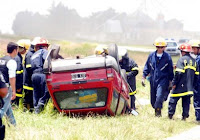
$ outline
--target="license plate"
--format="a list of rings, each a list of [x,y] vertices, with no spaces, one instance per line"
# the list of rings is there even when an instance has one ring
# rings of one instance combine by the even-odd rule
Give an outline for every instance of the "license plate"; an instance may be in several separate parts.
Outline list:
[[[79,80],[86,79],[86,73],[84,72],[80,73],[75,73],[71,74],[72,78],[72,80]]]

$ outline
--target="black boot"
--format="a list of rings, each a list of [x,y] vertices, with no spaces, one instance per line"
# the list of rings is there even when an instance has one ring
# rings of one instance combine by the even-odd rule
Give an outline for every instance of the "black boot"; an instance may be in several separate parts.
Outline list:
[[[155,116],[157,117],[161,117],[162,116],[161,113],[161,109],[160,108],[156,108],[155,111]]]
[[[168,114],[168,118],[171,119],[173,118],[173,114]]]
[[[182,116],[182,119],[180,120],[186,121],[187,116],[186,118],[186,116]]]

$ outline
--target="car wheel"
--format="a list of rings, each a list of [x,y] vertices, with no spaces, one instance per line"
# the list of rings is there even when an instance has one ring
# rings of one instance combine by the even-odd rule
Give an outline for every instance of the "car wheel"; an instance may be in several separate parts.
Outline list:
[[[115,58],[118,64],[119,60],[118,51],[118,46],[115,44],[110,44],[108,47],[108,51],[109,55]]]

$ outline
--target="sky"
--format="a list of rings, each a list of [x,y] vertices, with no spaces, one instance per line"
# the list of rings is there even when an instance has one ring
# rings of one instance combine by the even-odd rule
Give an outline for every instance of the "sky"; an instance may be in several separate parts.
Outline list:
[[[112,8],[116,10],[116,12],[125,12],[128,14],[132,14],[135,10],[141,9],[151,17],[155,19],[158,13],[164,14],[165,20],[169,20],[175,18],[181,21],[184,25],[184,30],[191,31],[200,31],[200,17],[199,19],[200,0],[0,0],[0,31],[4,33],[13,33],[12,28],[12,23],[15,17],[18,12],[28,10],[26,11],[38,12],[43,15],[48,15],[48,11],[53,3],[57,5],[60,1],[66,6],[71,9],[76,9],[76,10],[80,16],[85,17],[90,16],[92,13],[108,9],[108,8]],[[26,22],[26,19],[23,20]]]

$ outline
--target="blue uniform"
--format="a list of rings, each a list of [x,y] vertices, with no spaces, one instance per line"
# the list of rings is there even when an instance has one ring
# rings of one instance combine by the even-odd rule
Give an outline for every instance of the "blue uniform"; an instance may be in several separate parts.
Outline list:
[[[200,78],[198,78],[198,81],[196,87],[195,85],[194,99],[194,104],[196,119],[198,121],[200,121]],[[200,70],[200,55],[198,55],[196,59],[196,63],[197,63],[198,70]]]
[[[22,93],[23,89],[23,66],[22,61],[23,59],[21,54],[19,52],[18,55],[14,58],[17,64],[16,76],[16,99],[11,102],[16,103],[14,104],[19,105],[19,99],[23,97]],[[21,91],[17,91],[18,90],[20,90],[21,88]]]
[[[30,105],[30,108],[33,108],[33,91],[32,80],[31,78],[33,73],[31,67],[31,58],[35,51],[34,50],[34,46],[31,46],[25,57],[24,64],[24,82],[23,86],[24,92],[25,93],[24,100],[23,102],[24,106],[28,108],[28,105]]]
[[[168,90],[169,84],[169,82],[172,81],[173,77],[174,77],[173,70],[173,65],[171,57],[168,53],[164,52],[163,53],[161,57],[158,57],[157,55],[157,51],[154,52],[150,54],[144,67],[143,73],[143,77],[145,78],[149,75],[150,75],[150,79],[151,97],[151,104],[153,108],[157,109],[161,109],[162,107],[163,101],[166,100],[169,93],[169,88]]]
[[[132,91],[128,94],[130,94],[131,100],[131,108],[134,109],[135,109],[135,102],[136,86],[136,78],[135,78],[138,73],[138,66],[135,62],[135,61],[130,58],[126,56],[123,56],[121,61],[119,62],[121,69],[125,69],[126,71],[128,84],[130,85],[131,89],[130,91]]]
[[[179,58],[179,59],[177,63],[175,72],[175,76],[172,82],[173,87],[175,85],[176,87],[172,91],[170,98],[168,110],[169,110],[168,112],[169,116],[173,116],[175,112],[177,103],[180,98],[182,98],[182,106],[183,110],[182,115],[184,120],[185,119],[190,116],[189,115],[190,101],[190,96],[194,94],[193,93],[194,87],[197,81],[198,75],[197,77],[198,71],[197,66],[195,60],[191,57],[189,53]]]
[[[39,110],[43,109],[45,104],[49,100],[50,96],[46,85],[46,77],[44,73],[43,75],[43,65],[47,55],[48,51],[44,49],[39,49],[41,50],[36,51],[31,58],[31,66],[33,73],[32,77],[33,91],[33,99],[35,111],[37,113],[41,112]]]

